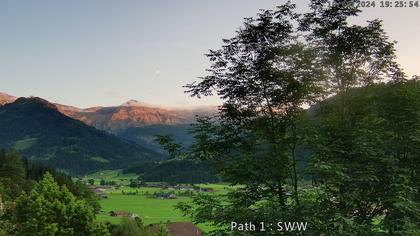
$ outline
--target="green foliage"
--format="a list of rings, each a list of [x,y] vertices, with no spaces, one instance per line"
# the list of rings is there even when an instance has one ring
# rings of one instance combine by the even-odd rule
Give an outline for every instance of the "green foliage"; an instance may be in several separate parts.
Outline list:
[[[178,160],[174,159],[170,160],[158,162],[145,162],[136,164],[129,168],[124,169],[123,172],[128,173],[132,172],[137,174],[141,176],[141,181],[152,182],[184,183],[210,183],[219,182],[219,178],[217,177],[215,172],[210,164],[206,162],[195,160]]]
[[[246,18],[243,27],[238,30],[236,36],[230,39],[224,39],[222,49],[210,51],[208,55],[211,64],[210,75],[205,77],[197,84],[190,84],[186,86],[191,94],[198,97],[216,93],[224,100],[218,119],[200,119],[193,130],[197,141],[193,147],[194,156],[214,161],[223,177],[230,182],[249,185],[262,198],[276,197],[281,208],[286,206],[286,193],[284,185],[289,178],[293,182],[294,188],[295,203],[299,204],[297,189],[299,176],[296,169],[298,160],[297,149],[301,144],[301,138],[296,128],[303,104],[311,104],[321,95],[320,82],[323,78],[322,69],[315,61],[318,54],[314,49],[297,40],[295,25],[298,24],[298,15],[294,13],[294,5],[289,3],[278,7],[275,11],[263,10],[259,13],[257,18]]]
[[[6,206],[15,201],[22,191],[30,192],[35,182],[40,181],[45,173],[50,172],[54,177],[55,181],[61,186],[66,186],[70,191],[73,194],[79,199],[83,199],[93,208],[96,213],[100,211],[100,207],[97,196],[81,182],[73,182],[71,178],[65,174],[57,171],[52,168],[43,166],[35,163],[30,164],[22,160],[16,152],[6,152],[0,149],[0,191],[1,197]]]
[[[172,136],[168,135],[156,135],[155,137],[155,141],[159,143],[168,153],[169,154],[169,158],[173,159],[175,158],[179,158],[182,153],[180,149],[181,149],[182,145],[174,142]]]
[[[107,235],[105,226],[100,224],[95,223],[93,210],[85,201],[76,199],[68,190],[65,186],[60,187],[55,181],[52,175],[47,172],[41,182],[37,183],[29,194],[23,193],[16,201],[16,207],[13,219],[18,226],[16,235]]]
[[[141,146],[146,147],[156,152],[164,154],[166,153],[165,149],[156,141],[156,135],[166,136],[168,135],[172,136],[175,141],[184,145],[188,147],[192,144],[193,140],[192,135],[188,131],[190,124],[175,124],[167,125],[158,124],[154,125],[148,125],[140,127],[133,127],[122,130],[117,133],[118,136],[131,141],[135,142]]]
[[[113,236],[144,236],[151,235],[145,229],[137,224],[137,222],[131,219],[125,218],[123,218],[119,226],[114,229],[112,233]]]
[[[217,117],[199,119],[192,131],[196,140],[189,156],[209,161],[214,165],[225,180],[244,186],[224,196],[199,195],[194,197],[193,202],[180,204],[178,208],[197,222],[210,222],[221,230],[213,231],[214,235],[233,234],[227,231],[227,223],[233,221],[276,222],[278,218],[309,222],[308,235],[373,235],[385,232],[394,235],[414,235],[419,233],[419,169],[419,89],[417,81],[407,81],[395,60],[394,42],[389,40],[379,20],[369,21],[366,26],[348,24],[348,16],[357,16],[360,10],[349,4],[341,4],[338,0],[331,5],[322,0],[312,0],[309,13],[298,15],[294,13],[294,5],[287,3],[274,11],[262,10],[257,18],[246,18],[243,27],[238,30],[235,37],[223,40],[224,44],[220,50],[211,50],[208,56],[211,63],[208,76],[203,77],[200,82],[187,85],[188,92],[197,97],[218,94],[224,102]],[[303,172],[299,161],[304,159],[302,152],[311,157],[309,173],[313,181],[311,186],[303,186],[299,180],[309,174]],[[307,112],[302,109],[302,105],[313,105]],[[387,80],[389,84],[379,84]]]
[[[153,230],[153,229],[143,225],[142,221],[138,218],[134,219],[124,218],[119,226],[115,228],[112,234],[114,236],[169,236],[168,232],[165,226],[161,225],[155,230]]]
[[[314,173],[318,180],[324,185],[329,196],[325,198],[323,204],[328,208],[337,210],[324,217],[333,221],[340,221],[340,217],[352,220],[339,223],[349,227],[354,224],[353,228],[368,233],[374,229],[373,220],[384,215],[384,221],[380,223],[381,227],[394,235],[401,235],[408,234],[419,220],[419,203],[416,197],[419,188],[417,183],[418,169],[417,165],[419,154],[418,150],[419,124],[419,87],[417,81],[409,81],[392,84],[372,86],[361,89],[351,90],[319,106],[313,126],[317,127],[317,131],[310,140],[315,152],[311,160]],[[341,110],[340,96],[346,96],[345,116],[341,116]]]
[[[95,184],[95,180],[93,179],[89,179],[88,182],[88,184],[93,185]]]
[[[60,186],[66,186],[72,194],[74,194],[78,199],[82,199],[86,201],[89,205],[93,207],[96,213],[100,210],[100,206],[98,202],[98,198],[96,196],[85,184],[80,181],[73,181],[71,177],[61,172],[57,171],[51,167],[46,167],[37,163],[27,163],[26,170],[28,179],[38,181],[42,180],[44,174],[48,172],[54,176],[54,178]]]
[[[348,20],[349,17],[358,16],[361,11],[356,4],[345,4],[340,0],[335,0],[329,5],[329,1],[319,0],[311,0],[310,11],[301,18],[299,30],[306,34],[306,39],[310,46],[316,49],[318,53],[316,60],[322,65],[324,73],[323,89],[326,95],[346,90],[353,87],[367,85],[387,79],[399,80],[404,79],[404,75],[395,60],[395,42],[390,40],[382,26],[382,21],[376,19],[367,22],[367,25],[351,25]]]
[[[25,166],[19,155],[15,152],[6,152],[0,149],[0,182],[2,186],[2,193],[4,194],[3,198],[8,199],[13,199],[17,197],[23,190],[27,190],[30,184],[26,180],[26,171]]]
[[[165,226],[166,225],[160,224],[158,228],[155,232],[152,233],[152,236],[169,236],[169,232]]]
[[[10,221],[10,220],[5,217],[3,212],[0,209],[0,236],[7,236],[12,235],[15,230],[16,232],[16,225],[11,222]]]

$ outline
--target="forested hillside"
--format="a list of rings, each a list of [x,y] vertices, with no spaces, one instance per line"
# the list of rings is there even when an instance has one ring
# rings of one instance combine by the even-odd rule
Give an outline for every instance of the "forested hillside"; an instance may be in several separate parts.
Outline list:
[[[183,143],[186,147],[190,146],[193,142],[193,136],[189,132],[190,127],[191,129],[191,124],[182,124],[166,125],[158,124],[156,125],[151,125],[140,127],[134,127],[125,129],[120,131],[116,133],[116,135],[123,138],[137,143],[142,146],[146,146],[151,149],[157,152],[161,153],[165,153],[164,150],[155,139],[157,135],[171,135],[175,141],[179,143]]]
[[[39,98],[19,98],[14,102],[0,107],[0,147],[7,148],[14,148],[26,158],[31,161],[42,162],[75,173],[84,173],[105,168],[121,168],[126,166],[134,161],[159,159],[161,155],[146,148],[104,132],[64,115],[58,111],[55,105],[51,104],[46,101]]]
[[[123,172],[128,173],[135,173],[140,176],[143,181],[149,182],[153,182],[182,183],[192,184],[199,183],[212,183],[221,181],[216,174],[215,170],[206,162],[190,160],[166,160],[168,161],[154,162],[144,162],[133,165],[123,170]]]
[[[0,235],[28,235],[35,232],[39,235],[47,232],[60,234],[70,230],[78,230],[80,235],[102,235],[108,231],[105,226],[94,221],[94,214],[99,212],[100,208],[96,195],[82,182],[73,182],[71,177],[57,171],[53,168],[35,164],[31,164],[22,159],[16,152],[0,150]]]

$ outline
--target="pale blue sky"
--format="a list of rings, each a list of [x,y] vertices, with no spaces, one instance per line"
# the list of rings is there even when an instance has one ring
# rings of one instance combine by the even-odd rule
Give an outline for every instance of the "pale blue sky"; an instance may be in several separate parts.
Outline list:
[[[154,0],[145,1],[67,0],[60,1],[0,0],[0,91],[19,96],[39,96],[55,102],[85,107],[100,105],[118,105],[129,99],[136,99],[147,103],[174,106],[183,106],[217,104],[217,98],[194,99],[183,93],[182,86],[202,75],[209,64],[203,54],[210,49],[217,49],[221,44],[221,39],[233,36],[234,32],[242,23],[242,17],[254,16],[259,8],[272,8],[284,1],[262,0]],[[377,9],[367,10],[357,21],[376,18],[383,18],[385,28],[391,38],[400,42],[397,46],[399,61],[409,75],[420,73],[417,59],[420,52],[420,9]],[[306,1],[299,1],[298,6],[303,8],[307,5]]]

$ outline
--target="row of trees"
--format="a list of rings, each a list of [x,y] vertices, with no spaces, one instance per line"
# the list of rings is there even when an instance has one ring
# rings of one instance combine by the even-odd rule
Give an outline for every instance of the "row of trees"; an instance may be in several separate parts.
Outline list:
[[[146,226],[138,219],[124,219],[120,225],[105,224],[95,220],[95,215],[100,209],[97,196],[81,182],[73,182],[70,177],[52,169],[35,164],[30,164],[22,160],[16,152],[10,152],[0,151],[0,235],[38,235],[43,236],[47,235],[96,236],[118,235],[147,236],[167,236],[168,232],[164,226],[153,228]]]
[[[396,62],[394,42],[389,41],[380,20],[369,21],[364,25],[349,25],[348,19],[361,13],[357,6],[336,1],[312,0],[310,4],[310,11],[304,14],[296,14],[294,4],[287,3],[274,10],[262,10],[256,18],[246,18],[243,27],[238,30],[235,37],[223,40],[224,44],[220,50],[210,50],[208,56],[211,63],[208,74],[197,83],[187,85],[187,92],[196,97],[209,96],[215,93],[223,100],[218,116],[201,118],[192,130],[196,140],[191,152],[183,153],[179,144],[171,143],[168,138],[162,142],[172,156],[183,158],[187,156],[211,162],[225,180],[244,187],[232,191],[226,196],[214,196],[204,195],[195,197],[193,203],[181,204],[177,207],[198,223],[209,222],[218,228],[213,235],[248,234],[228,231],[229,222],[275,222],[283,220],[308,222],[307,235],[371,235],[378,234],[401,235],[416,235],[420,234],[419,197],[420,97],[419,82],[416,77],[409,81]],[[312,187],[303,188],[302,181],[309,177],[312,181]],[[280,234],[275,230],[270,234]],[[260,232],[264,236],[270,233]]]
[[[156,162],[144,162],[136,164],[130,167],[123,170],[123,173],[135,173],[140,176],[140,181],[145,182],[156,182],[179,183],[188,183],[192,184],[199,183],[212,183],[220,181],[214,170],[212,170],[210,165],[205,162],[197,160],[191,160],[185,159],[181,160],[177,159],[168,160]],[[136,187],[134,182],[134,185],[131,187]]]
[[[95,222],[95,213],[99,211],[99,205],[96,197],[93,192],[80,182],[73,182],[69,176],[56,171],[52,168],[42,166],[35,163],[29,163],[25,161],[14,151],[7,152],[0,150],[0,193],[3,209],[0,209],[0,235],[101,235],[108,229],[103,225]]]

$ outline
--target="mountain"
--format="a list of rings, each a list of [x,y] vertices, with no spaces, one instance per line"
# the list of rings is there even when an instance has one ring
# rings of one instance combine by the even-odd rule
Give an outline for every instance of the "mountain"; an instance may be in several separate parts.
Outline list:
[[[146,147],[154,151],[162,154],[166,153],[160,145],[155,140],[155,135],[173,135],[175,142],[182,143],[188,146],[192,144],[193,140],[192,136],[188,131],[190,124],[195,122],[196,116],[200,116],[209,115],[216,112],[216,107],[206,107],[190,109],[173,109],[153,106],[133,100],[131,100],[121,105],[113,107],[105,107],[89,108],[89,110],[78,111],[68,115],[96,128],[107,131],[125,139]]]
[[[17,98],[13,96],[3,93],[0,92],[0,106],[8,103],[14,102]]]
[[[160,154],[143,147],[87,125],[80,121],[67,116],[60,112],[57,106],[40,98],[30,97],[32,98],[19,98],[12,103],[0,106],[0,148],[14,148],[20,152],[24,157],[32,161],[39,161],[78,174],[106,168],[124,168],[134,162],[162,158]],[[67,111],[72,109],[66,107]]]
[[[104,107],[99,106],[83,109],[72,106],[55,103],[51,103],[57,107],[58,111],[66,115],[102,130],[109,131],[113,133],[117,133],[128,128],[138,127],[142,127],[150,125],[168,125],[189,124],[194,122],[197,115],[201,116],[215,113],[217,107],[204,107],[184,109],[174,108],[168,108],[152,105],[134,100],[130,100],[118,106]],[[16,97],[2,93],[0,93],[0,105],[10,103],[16,100]]]
[[[152,105],[142,102],[135,100],[131,99],[133,100],[130,100],[122,104],[121,106],[125,106],[130,107],[135,106],[140,107],[144,106],[142,107],[151,107]]]
[[[126,129],[136,127],[142,127],[150,125],[168,125],[189,124],[194,122],[196,115],[207,115],[213,113],[216,109],[211,107],[195,109],[175,109],[163,108],[142,103],[135,100],[131,100],[119,106],[109,107],[103,107],[89,108],[84,110],[68,113],[62,112],[87,124],[113,133],[117,133]]]
[[[174,142],[181,143],[185,146],[188,147],[192,145],[194,141],[193,135],[187,131],[191,128],[191,124],[178,124],[170,125],[158,124],[153,125],[149,125],[140,127],[132,127],[119,131],[116,135],[125,139],[135,142],[140,145],[145,146],[159,153],[167,153],[160,144],[155,141],[155,135],[170,135],[174,138]]]
[[[154,141],[155,135],[159,134],[164,135],[168,134],[173,135],[176,142],[181,142],[187,145],[191,144],[192,137],[188,132],[189,125],[195,122],[196,116],[201,116],[214,114],[218,108],[208,106],[182,109],[178,108],[171,108],[153,105],[135,100],[130,100],[118,106],[103,107],[99,106],[82,109],[72,106],[54,103],[58,111],[70,117],[81,121],[86,124],[108,132],[118,136],[124,139],[132,141],[142,146],[147,147],[158,153],[165,153],[159,144]],[[17,98],[6,94],[2,94],[4,98],[0,100],[3,104],[12,102]]]
[[[118,106],[114,107],[105,107],[90,111],[75,112],[68,115],[74,118],[80,120],[89,125],[91,125],[103,130],[114,132],[131,127],[135,127],[154,124],[174,124],[187,122],[185,119],[172,111],[158,108],[139,106]]]

